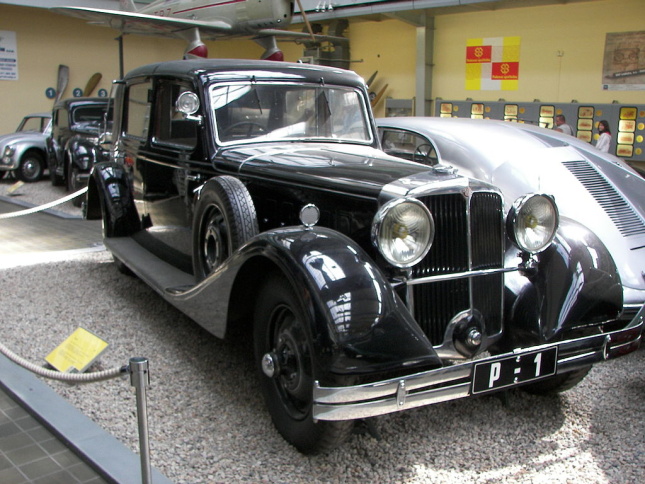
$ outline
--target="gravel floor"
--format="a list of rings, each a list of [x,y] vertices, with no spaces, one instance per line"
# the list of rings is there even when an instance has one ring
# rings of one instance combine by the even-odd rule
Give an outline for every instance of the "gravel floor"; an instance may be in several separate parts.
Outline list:
[[[110,345],[92,371],[126,364],[132,356],[148,357],[152,383],[148,396],[152,464],[176,483],[290,483],[307,482],[342,483],[555,482],[632,483],[645,481],[645,376],[645,351],[640,350],[623,358],[597,365],[581,384],[560,396],[538,397],[511,390],[506,401],[494,396],[455,401],[375,419],[380,441],[368,435],[355,435],[344,447],[325,456],[304,457],[287,444],[274,429],[257,389],[257,382],[246,348],[224,343],[213,337],[165,302],[138,279],[119,274],[105,251],[49,263],[0,269],[0,288],[4,302],[0,320],[0,341],[32,361],[39,362],[79,325],[107,340]],[[76,386],[47,381],[65,398],[136,452],[138,445],[134,394],[128,379]],[[42,182],[28,187],[31,199],[61,197],[64,192]],[[0,195],[8,184],[2,179]]]

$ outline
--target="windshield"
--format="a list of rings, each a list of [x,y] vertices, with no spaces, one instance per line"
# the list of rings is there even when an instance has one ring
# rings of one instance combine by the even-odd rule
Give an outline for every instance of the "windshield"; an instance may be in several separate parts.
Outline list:
[[[104,113],[105,113],[106,105],[99,105],[97,106],[87,106],[77,107],[73,112],[73,123],[94,123],[98,125],[103,119]]]
[[[237,143],[251,141],[299,140],[338,141],[365,143],[372,143],[366,108],[358,91],[351,88],[332,86],[325,86],[245,83],[224,84],[211,85],[210,94],[211,109],[214,113],[215,130],[220,144]]]

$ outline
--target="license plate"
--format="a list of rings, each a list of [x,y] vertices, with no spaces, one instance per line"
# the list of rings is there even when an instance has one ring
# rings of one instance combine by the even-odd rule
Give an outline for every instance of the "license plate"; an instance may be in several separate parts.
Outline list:
[[[555,374],[557,365],[557,346],[543,350],[539,350],[499,359],[475,364],[472,388],[473,394],[497,390],[544,378]]]

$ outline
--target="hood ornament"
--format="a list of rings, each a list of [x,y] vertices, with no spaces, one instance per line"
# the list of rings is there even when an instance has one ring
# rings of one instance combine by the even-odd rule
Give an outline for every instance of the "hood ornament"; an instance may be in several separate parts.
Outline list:
[[[457,170],[454,166],[441,163],[432,166],[432,168],[435,173],[446,174],[454,174],[458,171]]]

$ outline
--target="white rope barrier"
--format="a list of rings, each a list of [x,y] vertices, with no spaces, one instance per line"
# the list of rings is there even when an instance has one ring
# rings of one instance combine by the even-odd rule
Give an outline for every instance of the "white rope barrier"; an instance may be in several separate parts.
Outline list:
[[[0,215],[0,219],[6,219],[13,218],[30,214],[46,210],[48,209],[62,204],[86,193],[88,187],[85,187],[69,195],[62,198],[46,204],[31,208],[23,210],[1,214]]]

